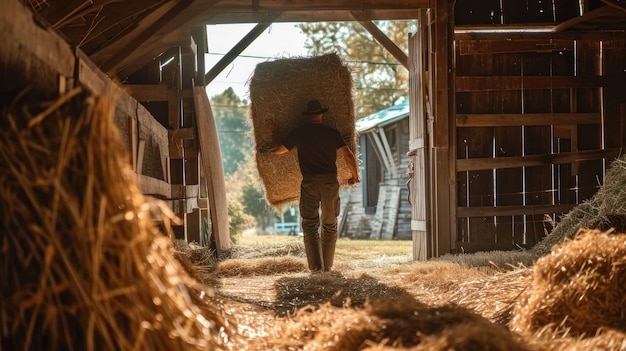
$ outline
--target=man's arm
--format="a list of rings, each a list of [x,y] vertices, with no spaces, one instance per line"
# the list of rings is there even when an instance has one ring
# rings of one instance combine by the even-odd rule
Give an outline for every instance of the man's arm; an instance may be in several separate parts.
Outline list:
[[[356,158],[353,153],[349,148],[349,147],[345,145],[338,149],[338,151],[344,158],[349,168],[352,175],[352,181],[355,183],[360,183],[360,180]]]

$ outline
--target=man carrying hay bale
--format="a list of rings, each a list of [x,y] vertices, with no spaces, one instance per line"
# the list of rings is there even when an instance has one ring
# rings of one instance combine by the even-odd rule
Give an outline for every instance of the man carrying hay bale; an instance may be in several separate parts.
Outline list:
[[[329,109],[323,107],[318,100],[310,100],[307,105],[307,110],[301,113],[305,122],[293,130],[283,140],[278,140],[276,133],[276,125],[272,122],[270,126],[272,133],[276,154],[285,154],[292,148],[297,147],[297,156],[302,178],[300,189],[300,200],[299,205],[304,241],[305,251],[310,271],[329,271],[333,265],[337,233],[337,219],[340,203],[336,161],[338,152],[343,157],[353,177],[348,181],[352,184],[360,182],[356,158],[343,139],[342,135],[336,129],[323,124],[323,114]],[[320,224],[320,208],[321,210],[321,233],[319,232]]]

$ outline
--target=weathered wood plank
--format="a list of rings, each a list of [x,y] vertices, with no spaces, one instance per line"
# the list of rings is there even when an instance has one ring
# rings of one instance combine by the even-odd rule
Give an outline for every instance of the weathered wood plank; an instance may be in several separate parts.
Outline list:
[[[586,12],[581,16],[575,17],[569,20],[563,22],[553,27],[553,32],[560,32],[579,24],[589,20],[613,14],[616,10],[610,6],[604,6],[591,11]]]
[[[456,166],[458,172],[508,168],[540,166],[544,165],[570,163],[576,161],[581,161],[605,159],[612,159],[618,157],[620,153],[620,149],[607,149],[605,150],[590,150],[566,153],[534,155],[515,157],[484,158],[462,159],[456,160]]]
[[[622,77],[611,77],[592,75],[582,75],[580,76],[496,76],[457,76],[455,79],[455,88],[457,92],[482,91],[511,90],[525,90],[566,88],[603,87],[619,86]]]
[[[131,84],[127,84],[123,86],[136,100],[141,102],[154,101],[168,101],[168,88],[166,84],[153,84],[147,85]]]
[[[205,88],[197,86],[193,88],[195,97],[194,99],[196,112],[198,135],[202,159],[203,170],[208,188],[208,194],[212,226],[217,248],[218,255],[231,247],[230,237],[224,176],[221,154],[214,150],[219,150],[219,141],[212,109]]]
[[[457,207],[457,213],[459,217],[473,217],[506,216],[529,215],[540,215],[558,213],[566,213],[576,206],[575,204],[562,204],[558,205],[546,204],[541,205],[516,205],[508,206],[504,205],[492,206],[470,207]]]
[[[36,23],[32,12],[19,1],[2,1],[0,16],[0,33],[2,33],[2,45],[0,45],[0,71],[4,73],[0,92],[6,91],[11,92],[21,91],[28,87],[32,91],[40,92],[46,94],[58,94],[61,82],[73,77],[75,69],[75,61],[74,50],[59,36],[53,30],[42,27],[41,23]]]
[[[541,40],[564,40],[568,39],[573,40],[622,40],[625,33],[621,30],[609,31],[600,31],[582,30],[558,32],[552,32],[550,28],[542,27],[525,26],[525,28],[532,29],[542,29],[543,31],[532,32],[532,31],[507,32],[506,29],[511,29],[511,25],[489,25],[488,27],[462,26],[455,27],[455,40],[528,40],[532,39]]]
[[[524,114],[456,114],[456,123],[457,127],[484,127],[491,126],[495,127],[516,126],[537,126],[560,125],[593,124],[599,124],[602,122],[600,113],[528,113]]]
[[[223,70],[225,68],[266,29],[267,29],[278,16],[278,14],[274,14],[269,16],[262,22],[258,24],[249,32],[223,57],[205,74],[205,84],[207,85],[211,83]]]
[[[434,119],[432,133],[434,150],[431,157],[432,173],[433,214],[436,225],[433,233],[439,242],[436,248],[438,256],[450,252],[451,244],[456,236],[452,226],[456,220],[454,200],[455,202],[456,183],[449,181],[455,178],[455,165],[450,148],[450,126],[452,122],[451,112],[453,109],[450,82],[449,68],[452,67],[453,31],[454,6],[451,0],[436,0],[436,13],[429,40],[433,43],[430,59],[434,59],[433,95],[428,97],[434,100]]]
[[[408,58],[405,52],[401,49],[381,30],[373,22],[365,20],[360,12],[354,11],[353,10],[352,14],[357,21],[393,56],[397,59],[396,60],[406,68],[408,68]]]
[[[143,175],[137,174],[136,176],[142,193],[144,194],[166,199],[170,198],[171,190],[170,184],[162,180]]]
[[[574,47],[573,41],[565,39],[556,40],[544,39],[538,39],[534,40],[459,40],[458,45],[458,55],[489,55],[505,53],[540,52],[567,51],[571,51]]]
[[[590,198],[595,194],[604,180],[604,164],[603,160],[582,160],[578,166],[577,174],[578,176],[578,201],[581,202]],[[602,42],[598,41],[578,41],[576,54],[577,60],[577,72],[582,75],[597,75],[603,72]],[[574,90],[577,112],[602,112],[603,100],[601,89],[591,87],[583,89],[578,89]],[[598,125],[578,125],[576,133],[578,135],[577,144],[578,150],[593,150],[603,148],[603,136],[602,126]],[[624,75],[615,73],[611,76],[623,79]],[[623,91],[623,87],[616,90]]]
[[[86,32],[84,27],[67,25],[62,28],[64,34],[68,36],[73,42],[81,42],[81,45],[85,45],[95,38],[99,36],[130,18],[144,15],[148,11],[152,11],[156,7],[168,0],[145,0],[121,1],[117,0],[107,1],[109,3],[102,3],[79,0],[91,6],[82,12],[75,15],[82,16],[89,15],[95,25],[90,30]],[[45,17],[55,21],[49,15],[44,14]],[[65,23],[59,23],[55,27],[63,26]],[[58,7],[59,1],[52,4]]]
[[[540,205],[553,204],[553,182],[552,163],[543,165],[524,167],[524,205]],[[551,126],[525,126],[523,134],[524,142],[524,155],[531,157],[537,155],[543,155],[552,153]],[[548,111],[552,105],[551,90],[530,90],[524,92],[523,105],[526,111],[533,113],[543,113]],[[533,246],[546,234],[543,227],[536,224],[543,222],[543,214],[526,216],[526,230],[524,242]],[[550,64],[536,55],[525,58],[524,65],[535,71],[530,74],[550,74]]]

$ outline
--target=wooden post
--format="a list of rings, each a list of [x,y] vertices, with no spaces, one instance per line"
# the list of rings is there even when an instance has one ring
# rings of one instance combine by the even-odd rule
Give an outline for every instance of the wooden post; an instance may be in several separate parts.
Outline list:
[[[428,68],[426,59],[429,54],[430,30],[429,10],[423,8],[418,15],[418,32],[409,39],[409,72],[410,88],[409,149],[408,155],[411,160],[407,171],[409,178],[408,188],[409,188],[412,211],[411,229],[413,244],[413,260],[425,260],[433,256],[432,223],[427,220],[430,212],[428,207],[432,195],[430,187],[428,187],[431,169],[429,165],[428,138],[427,128],[429,114],[428,101],[429,93],[427,83],[429,81],[428,76],[432,73]]]
[[[449,0],[437,0],[436,12],[434,27],[434,32],[431,37],[434,45],[434,88],[433,105],[434,109],[433,142],[433,156],[431,162],[433,181],[433,207],[437,209],[430,214],[434,223],[435,255],[449,253],[456,238],[456,208],[455,203],[456,185],[455,181],[456,177],[455,163],[450,161],[455,154],[450,139],[454,140],[454,130],[450,128],[452,112],[450,107],[454,96],[454,88],[451,82],[453,76],[451,54],[454,21],[453,14],[454,7]]]
[[[208,96],[204,87],[194,86],[193,88],[200,148],[201,157],[207,184],[211,218],[213,231],[216,243],[216,247],[218,256],[225,250],[230,249],[230,238],[224,175],[217,131],[215,122]]]

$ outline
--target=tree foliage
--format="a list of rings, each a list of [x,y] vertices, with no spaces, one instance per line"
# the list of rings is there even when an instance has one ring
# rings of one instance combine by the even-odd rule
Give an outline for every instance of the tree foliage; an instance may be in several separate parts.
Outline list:
[[[319,22],[317,23],[302,23],[297,26],[307,37],[305,45],[311,55],[320,55],[334,52],[343,57],[354,73],[356,114],[358,119],[400,102],[408,96],[408,71],[380,44],[373,37],[370,33],[357,22]],[[408,33],[414,30],[415,21],[378,21],[377,25],[392,41],[406,53],[408,52]]]
[[[257,226],[263,231],[267,225],[272,214],[270,208],[265,199],[261,183],[256,167],[253,155],[249,155],[239,169],[234,173],[226,178],[226,189],[229,202],[236,201],[240,203],[245,214],[251,216],[256,222],[249,227]]]
[[[211,98],[212,107],[215,115],[216,125],[218,132],[224,170],[225,175],[229,175],[235,172],[245,160],[247,155],[253,148],[251,133],[251,126],[247,117],[248,104],[246,100],[242,100],[230,87],[222,93]]]

